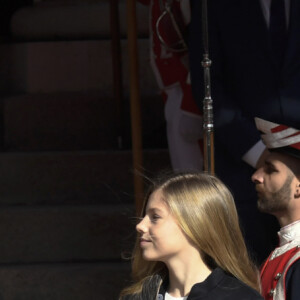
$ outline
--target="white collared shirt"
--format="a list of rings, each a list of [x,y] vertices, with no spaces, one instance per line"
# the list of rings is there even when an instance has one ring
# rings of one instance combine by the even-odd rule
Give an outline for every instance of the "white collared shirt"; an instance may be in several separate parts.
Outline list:
[[[272,253],[270,259],[271,260],[283,254],[291,249],[295,247],[300,246],[300,220],[299,220],[292,223],[281,228],[279,232],[278,233],[279,241],[279,245]]]

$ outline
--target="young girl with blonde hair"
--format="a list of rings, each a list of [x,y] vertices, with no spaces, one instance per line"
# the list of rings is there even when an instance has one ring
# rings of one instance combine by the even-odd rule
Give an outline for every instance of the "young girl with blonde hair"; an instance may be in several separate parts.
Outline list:
[[[120,300],[177,300],[181,299],[194,300],[202,299],[209,300],[260,300],[258,274],[256,268],[249,258],[239,225],[238,216],[232,195],[223,183],[214,176],[196,173],[187,173],[183,174],[175,174],[154,183],[145,200],[142,217],[136,227],[138,236],[132,257],[132,266],[133,284],[121,291]]]

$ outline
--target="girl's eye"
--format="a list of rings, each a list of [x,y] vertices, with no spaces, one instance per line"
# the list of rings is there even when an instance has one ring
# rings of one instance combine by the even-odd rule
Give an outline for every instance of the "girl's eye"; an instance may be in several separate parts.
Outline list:
[[[156,221],[160,218],[160,216],[156,214],[154,214],[153,216],[152,214],[151,220],[155,222]]]

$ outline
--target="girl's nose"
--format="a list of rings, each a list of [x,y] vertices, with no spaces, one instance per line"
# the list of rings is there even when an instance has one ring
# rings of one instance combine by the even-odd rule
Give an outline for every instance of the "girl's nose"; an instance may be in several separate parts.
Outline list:
[[[145,222],[146,224],[145,219],[144,217],[143,219],[141,219],[139,223],[136,225],[136,229],[138,233],[143,233],[147,231],[147,228]]]

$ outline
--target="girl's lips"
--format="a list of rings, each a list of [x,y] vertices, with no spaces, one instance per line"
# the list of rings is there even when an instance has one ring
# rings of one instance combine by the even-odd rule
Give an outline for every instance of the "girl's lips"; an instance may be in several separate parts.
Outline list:
[[[145,239],[141,238],[140,241],[140,245],[143,246],[144,246],[150,243],[152,241]]]
[[[143,242],[149,242],[151,241],[143,238],[141,238],[140,241]]]

